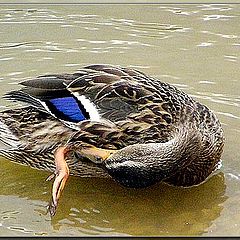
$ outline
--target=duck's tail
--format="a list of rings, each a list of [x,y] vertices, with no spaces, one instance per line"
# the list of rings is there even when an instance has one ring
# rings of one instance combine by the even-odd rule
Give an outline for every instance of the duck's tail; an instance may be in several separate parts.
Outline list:
[[[48,170],[54,170],[54,158],[53,154],[54,150],[58,144],[63,144],[68,139],[72,132],[72,131],[50,116],[31,107],[24,107],[19,109],[7,110],[0,113],[0,156],[8,159],[11,161],[30,166],[34,168]]]
[[[23,143],[20,139],[19,132],[19,126],[17,126],[17,121],[12,118],[10,118],[9,113],[9,111],[3,111],[5,112],[1,112],[0,117],[0,156],[1,156],[10,160],[14,162],[19,162],[17,163],[25,164],[25,162],[24,153],[19,149]]]
[[[24,108],[12,109],[6,110],[2,112],[0,112],[0,144],[1,144],[0,148],[4,147],[8,149],[18,149],[19,147],[27,144],[31,126],[32,126],[33,120],[35,120],[35,123],[38,117],[33,111],[37,112],[31,107],[22,107]],[[31,118],[31,113],[33,113],[33,115]]]
[[[10,130],[8,126],[6,124],[4,120],[5,120],[4,118],[0,117],[0,144],[1,142],[4,146],[12,148],[18,148],[21,144],[20,140],[19,139],[14,133],[14,132]]]
[[[12,132],[6,123],[5,124],[7,117],[6,119],[6,114],[4,111],[3,113],[0,117],[0,142],[1,146],[0,151],[0,156],[1,156],[8,159],[12,161],[16,161],[16,153],[19,152],[18,148],[21,144],[20,140],[19,139],[13,131]]]
[[[27,150],[26,149],[22,150],[18,148],[13,148],[9,149],[0,149],[0,156],[1,156],[13,162],[23,165],[32,167],[32,168],[54,172],[55,169],[54,160],[53,154],[49,151],[50,152],[44,152],[36,153],[30,150],[31,151]]]

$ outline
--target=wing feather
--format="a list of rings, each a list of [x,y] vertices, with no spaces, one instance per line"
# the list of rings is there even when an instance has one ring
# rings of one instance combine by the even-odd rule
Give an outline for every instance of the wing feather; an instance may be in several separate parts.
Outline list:
[[[5,95],[5,99],[24,102],[40,110],[50,114],[61,120],[72,122],[76,123],[83,120],[88,119],[96,121],[100,121],[100,116],[112,121],[120,121],[126,119],[129,114],[138,112],[138,104],[140,99],[153,94],[148,90],[134,77],[140,73],[130,69],[98,64],[100,65],[89,65],[72,74],[61,74],[43,75],[31,80],[26,80],[20,83],[24,87],[19,90],[10,92]]]

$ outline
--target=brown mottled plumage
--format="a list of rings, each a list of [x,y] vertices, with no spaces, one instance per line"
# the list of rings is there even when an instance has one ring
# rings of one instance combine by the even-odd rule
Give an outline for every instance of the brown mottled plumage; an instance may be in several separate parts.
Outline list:
[[[11,160],[36,168],[51,171],[55,169],[53,153],[57,147],[65,145],[71,149],[66,156],[71,175],[82,176],[107,177],[110,175],[125,186],[134,187],[142,187],[150,185],[158,181],[162,181],[179,186],[191,186],[201,183],[217,168],[223,148],[223,132],[219,121],[209,109],[175,87],[148,76],[143,73],[133,69],[106,65],[90,65],[72,74],[51,75],[41,76],[35,79],[23,82],[23,90],[10,92],[5,97],[11,100],[20,100],[32,105],[21,108],[9,110],[0,113],[0,140],[9,145],[11,149],[1,150],[0,154]],[[52,115],[36,102],[31,100],[28,96],[41,100],[46,98],[50,95],[60,95],[66,90],[76,95],[81,94],[90,100],[96,107],[101,117],[99,121],[93,121],[89,119],[76,123],[72,123]],[[104,161],[93,159],[82,153],[82,149],[90,146],[105,149],[119,150]]]

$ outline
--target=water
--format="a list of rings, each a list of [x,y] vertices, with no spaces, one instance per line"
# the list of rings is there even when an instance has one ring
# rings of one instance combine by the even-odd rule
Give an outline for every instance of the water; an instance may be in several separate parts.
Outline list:
[[[240,132],[239,122],[240,116],[239,75],[240,51],[240,6],[232,4],[213,5],[207,4],[199,4],[183,5],[179,4],[163,5],[152,5],[1,5],[0,12],[0,95],[9,90],[18,88],[17,82],[42,74],[53,73],[73,72],[85,64],[106,63],[133,67],[175,85],[209,107],[216,113],[223,125],[226,141],[223,157],[223,167],[220,173],[214,176],[201,186],[188,189],[172,187],[161,183],[144,190],[131,190],[123,188],[111,180],[97,179],[84,179],[71,177],[65,190],[57,214],[52,220],[46,213],[46,206],[50,198],[51,183],[45,181],[49,173],[36,170],[1,159],[0,172],[1,181],[0,196],[0,235],[12,236],[57,235],[67,236],[100,235],[205,235],[210,236],[239,235],[240,207],[240,192],[239,188],[240,180],[239,146]],[[10,106],[8,102],[1,100],[1,111]]]

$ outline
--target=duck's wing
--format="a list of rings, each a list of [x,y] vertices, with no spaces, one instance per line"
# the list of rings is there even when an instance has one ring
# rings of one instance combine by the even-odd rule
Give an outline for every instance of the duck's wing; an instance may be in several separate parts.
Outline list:
[[[138,101],[148,95],[153,94],[140,85],[132,74],[139,77],[141,73],[133,72],[135,70],[125,69],[108,65],[90,65],[80,70],[73,74],[49,75],[40,76],[34,79],[21,82],[23,88],[19,90],[9,92],[4,97],[10,100],[21,101],[31,105],[41,111],[48,113],[62,121],[72,123],[78,123],[84,120],[88,120],[100,122],[102,118],[112,121],[120,121],[125,119],[131,113],[138,111]]]
[[[34,107],[40,111],[42,111],[52,115],[54,117],[67,122],[71,122],[75,123],[89,118],[88,114],[84,110],[84,108],[79,100],[70,93],[67,89],[67,85],[75,79],[82,75],[78,74],[63,74],[61,75],[50,75],[40,76],[34,79],[24,81],[20,83],[23,87],[19,90],[8,92],[10,93],[5,94],[4,98],[10,100],[16,101],[20,101],[28,104]]]
[[[83,76],[75,80],[68,85],[67,89],[75,96],[79,99],[83,96],[90,100],[96,107],[100,117],[114,122],[125,120],[130,114],[135,113],[139,111],[139,104],[144,102],[144,99],[153,95],[154,93],[148,90],[138,79],[147,76],[132,69],[115,66],[107,65],[91,65],[84,68],[85,69],[93,71],[93,73]]]

